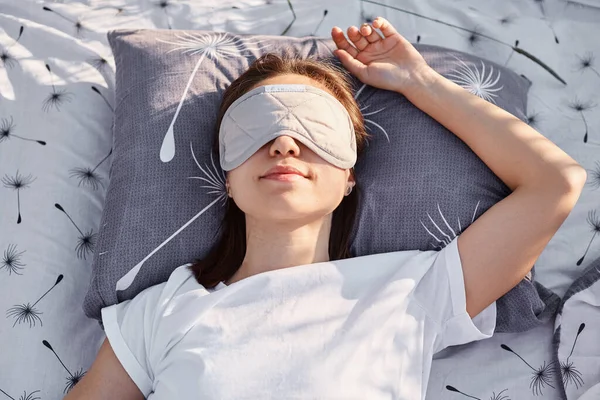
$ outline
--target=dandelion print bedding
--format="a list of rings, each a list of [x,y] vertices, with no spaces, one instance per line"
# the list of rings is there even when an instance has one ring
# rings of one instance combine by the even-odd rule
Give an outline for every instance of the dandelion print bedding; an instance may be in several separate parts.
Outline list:
[[[157,250],[136,262],[147,263],[166,249],[169,236],[202,222],[205,207],[219,207],[222,181],[212,159],[202,157],[198,146],[181,142],[177,128],[185,119],[194,95],[192,83],[215,52],[235,60],[239,52],[226,34],[282,35],[296,38],[327,37],[331,27],[356,25],[380,15],[390,20],[412,43],[439,46],[470,54],[511,69],[530,82],[526,115],[520,116],[588,169],[588,181],[578,203],[536,262],[534,281],[561,301],[553,315],[535,328],[516,333],[496,333],[491,339],[447,349],[435,355],[427,399],[594,399],[600,396],[600,230],[600,47],[600,4],[593,0],[421,1],[388,2],[365,0],[288,0],[243,1],[237,0],[106,0],[24,1],[0,0],[0,294],[0,344],[0,399],[62,399],[87,372],[105,336],[97,321],[85,315],[83,304],[90,285],[93,261],[109,249],[99,247],[102,216],[114,161],[123,155],[115,152],[112,115],[121,104],[115,98],[115,62],[106,33],[116,29],[202,30],[215,32],[215,41],[201,45],[185,35],[170,43],[157,43],[168,52],[193,57],[194,64],[183,72],[186,80],[156,144],[156,159],[167,168],[185,156],[194,170],[184,180],[205,185],[215,192],[211,202],[196,208],[183,223],[155,242],[144,245]],[[459,58],[451,80],[491,103],[501,102],[504,85],[498,68],[487,64],[462,64]],[[433,202],[422,215],[422,232],[440,247],[481,213],[483,203],[475,202],[458,218]],[[395,137],[392,129],[377,122],[385,110],[367,106],[362,110],[372,134],[387,142]],[[373,95],[370,87],[357,88],[359,101]],[[261,42],[247,42],[249,54],[263,47]],[[120,281],[123,290],[136,280],[130,276]],[[124,196],[136,197],[134,190]]]

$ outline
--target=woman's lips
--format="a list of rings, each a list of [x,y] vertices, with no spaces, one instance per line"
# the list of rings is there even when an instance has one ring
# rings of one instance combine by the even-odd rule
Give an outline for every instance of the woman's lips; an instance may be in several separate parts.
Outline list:
[[[278,181],[285,182],[289,182],[301,179],[305,179],[305,177],[296,173],[275,173],[264,176],[263,179],[265,179]]]

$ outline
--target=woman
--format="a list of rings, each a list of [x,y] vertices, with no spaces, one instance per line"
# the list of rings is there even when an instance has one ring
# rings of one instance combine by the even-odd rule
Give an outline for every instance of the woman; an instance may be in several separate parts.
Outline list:
[[[365,138],[363,122],[345,77],[333,68],[310,61],[286,61],[273,56],[262,57],[226,90],[219,118],[218,149],[230,199],[220,241],[205,259],[176,269],[167,282],[148,288],[130,301],[102,309],[106,338],[91,369],[66,399],[243,399],[286,398],[301,399],[423,399],[425,395],[433,354],[443,348],[490,337],[495,325],[495,301],[522,280],[576,203],[586,179],[585,170],[559,148],[512,115],[469,93],[432,70],[412,45],[381,17],[371,23],[348,29],[349,42],[338,27],[331,32],[342,64],[364,83],[400,93],[459,137],[512,189],[512,194],[493,206],[441,251],[405,251],[350,258],[348,237],[356,204],[356,182],[352,169]]]

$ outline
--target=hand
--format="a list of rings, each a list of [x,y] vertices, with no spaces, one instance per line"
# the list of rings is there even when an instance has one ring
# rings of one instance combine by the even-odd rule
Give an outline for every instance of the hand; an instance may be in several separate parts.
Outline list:
[[[354,46],[346,39],[342,30],[336,26],[332,27],[331,35],[337,47],[334,53],[340,60],[346,69],[352,73],[364,83],[378,88],[396,91],[403,93],[408,90],[411,80],[420,73],[427,72],[430,68],[421,55],[410,42],[400,35],[388,21],[382,17],[378,17],[372,22],[372,26],[367,23],[362,24],[360,29],[354,26],[349,27],[347,33]],[[383,38],[374,28],[380,29],[384,36]]]

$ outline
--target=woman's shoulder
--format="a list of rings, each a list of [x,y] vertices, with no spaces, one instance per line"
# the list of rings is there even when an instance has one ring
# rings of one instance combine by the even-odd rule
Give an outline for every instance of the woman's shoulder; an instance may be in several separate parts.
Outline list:
[[[142,299],[148,300],[152,298],[156,301],[171,297],[179,293],[191,290],[207,290],[196,281],[193,273],[189,268],[192,264],[187,263],[174,269],[166,280],[147,287],[139,292],[134,298],[135,301],[142,301]]]
[[[193,272],[190,268],[192,264],[188,263],[180,266],[174,269],[165,283],[164,291],[175,293],[185,292],[193,290],[197,290],[208,293],[208,290],[202,285],[198,283]]]
[[[175,282],[179,281],[180,282],[187,279],[190,277],[194,278],[193,277],[193,272],[192,272],[189,267],[193,264],[189,263],[187,263],[175,268],[171,273],[169,277],[167,282]]]
[[[190,269],[191,264],[184,264],[174,269],[169,276],[167,280],[149,287],[137,294],[133,300],[134,303],[144,303],[146,307],[154,308],[159,314],[166,309],[171,309],[175,307],[180,307],[181,303],[180,298],[185,297],[185,302],[189,302],[190,298],[199,298],[211,293],[206,288],[197,282],[193,273]]]

